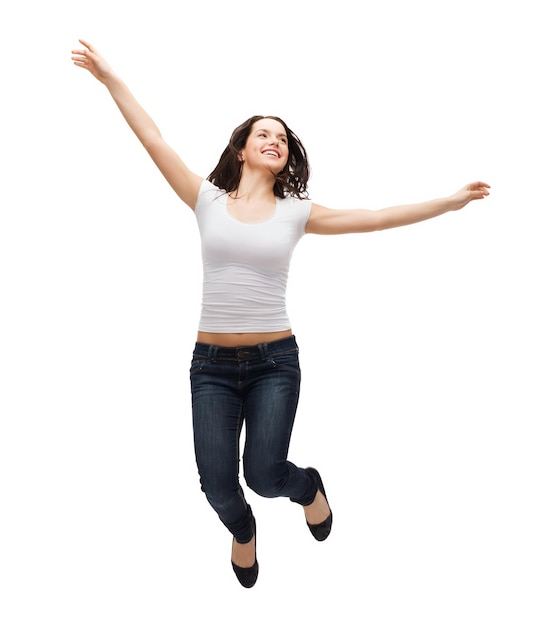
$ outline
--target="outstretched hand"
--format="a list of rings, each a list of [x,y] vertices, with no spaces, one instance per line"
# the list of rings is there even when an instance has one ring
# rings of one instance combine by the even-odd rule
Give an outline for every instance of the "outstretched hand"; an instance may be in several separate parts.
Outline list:
[[[96,49],[89,43],[81,39],[78,41],[85,47],[81,49],[72,50],[72,59],[75,65],[87,70],[98,80],[103,83],[105,83],[108,77],[113,74],[112,69]]]
[[[467,185],[454,194],[452,197],[456,204],[454,210],[458,210],[462,208],[472,201],[482,199],[489,195],[490,184],[478,181],[477,182],[471,183]]]

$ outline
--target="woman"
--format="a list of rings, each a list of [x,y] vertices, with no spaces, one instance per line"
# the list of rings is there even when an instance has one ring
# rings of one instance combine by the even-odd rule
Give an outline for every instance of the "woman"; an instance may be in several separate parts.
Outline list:
[[[195,212],[201,234],[204,275],[202,310],[191,368],[191,384],[195,451],[202,489],[209,502],[233,536],[231,560],[234,571],[243,587],[253,587],[258,575],[255,520],[239,483],[239,441],[243,421],[247,427],[242,469],[248,486],[264,497],[286,497],[303,506],[306,521],[314,538],[322,542],[330,533],[333,517],[320,475],[315,468],[299,468],[286,459],[299,395],[300,374],[297,347],[285,309],[285,292],[290,259],[295,246],[304,233],[327,234],[360,233],[412,224],[464,207],[468,202],[488,196],[488,184],[475,181],[449,197],[421,203],[372,211],[363,209],[335,210],[310,202],[307,190],[309,169],[306,151],[297,137],[279,117],[253,116],[236,129],[216,168],[206,180],[192,172],[163,139],[156,125],[94,47],[81,39],[82,48],[73,51],[74,65],[86,69],[106,86],[124,117],[177,195]]]

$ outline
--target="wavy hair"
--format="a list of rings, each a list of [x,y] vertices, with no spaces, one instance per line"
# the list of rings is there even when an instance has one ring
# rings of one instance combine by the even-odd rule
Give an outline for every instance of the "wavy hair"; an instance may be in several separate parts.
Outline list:
[[[273,188],[275,196],[283,198],[289,195],[304,199],[309,197],[307,189],[310,172],[307,153],[299,138],[287,125],[281,118],[273,116],[260,116],[256,115],[249,118],[234,130],[227,146],[223,152],[216,167],[207,178],[213,184],[229,193],[238,189],[241,178],[243,164],[239,157],[239,153],[245,146],[254,123],[263,119],[272,119],[282,124],[286,132],[288,140],[288,159],[284,169],[275,177]]]

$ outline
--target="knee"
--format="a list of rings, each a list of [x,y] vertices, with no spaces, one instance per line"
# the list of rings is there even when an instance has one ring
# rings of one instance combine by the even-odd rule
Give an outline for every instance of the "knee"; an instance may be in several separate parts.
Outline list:
[[[273,498],[281,495],[286,479],[274,465],[270,464],[244,464],[244,477],[249,488],[262,497]]]

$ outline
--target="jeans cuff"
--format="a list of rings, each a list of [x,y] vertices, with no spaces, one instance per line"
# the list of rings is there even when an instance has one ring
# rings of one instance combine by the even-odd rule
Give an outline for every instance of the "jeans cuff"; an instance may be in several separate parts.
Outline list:
[[[314,500],[316,496],[318,489],[317,481],[315,477],[312,473],[307,471],[306,469],[299,470],[304,472],[308,478],[309,486],[306,492],[302,497],[298,498],[290,498],[291,501],[301,505],[302,506],[307,506],[311,504]]]

